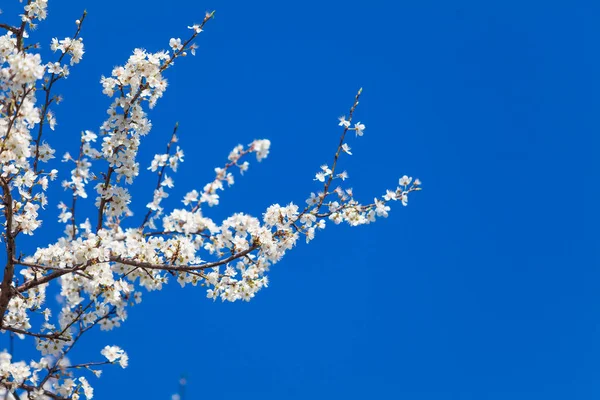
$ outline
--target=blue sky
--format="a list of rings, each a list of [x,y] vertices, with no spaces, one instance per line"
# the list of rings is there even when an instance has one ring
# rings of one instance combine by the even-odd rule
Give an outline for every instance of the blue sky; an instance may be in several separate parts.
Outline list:
[[[161,292],[147,294],[120,330],[90,334],[73,358],[89,361],[106,343],[122,346],[132,358],[128,369],[108,368],[96,384],[96,399],[125,398],[169,399],[182,372],[188,376],[186,399],[404,399],[411,400],[590,399],[600,397],[599,209],[598,139],[600,6],[594,2],[434,2],[332,0],[325,2],[183,0],[171,3],[141,1],[50,1],[49,18],[34,34],[47,49],[50,38],[71,35],[83,8],[89,12],[83,31],[86,55],[58,90],[66,100],[55,110],[59,126],[47,139],[62,151],[74,151],[80,130],[98,130],[110,100],[101,94],[100,76],[126,60],[133,48],[164,49],[170,38],[189,35],[186,26],[202,20],[205,10],[218,10],[200,37],[198,56],[180,60],[168,73],[170,87],[150,115],[155,128],[142,148],[141,160],[146,166],[155,152],[162,150],[176,120],[187,159],[174,177],[176,189],[170,199],[175,206],[183,193],[208,182],[234,145],[268,137],[272,142],[271,154],[222,195],[222,206],[207,213],[218,220],[237,210],[258,215],[271,203],[301,202],[319,187],[312,179],[320,164],[330,161],[340,134],[336,117],[346,113],[359,86],[365,89],[356,117],[367,125],[364,137],[350,140],[354,155],[342,161],[358,197],[367,202],[395,184],[405,174],[421,178],[425,190],[412,196],[408,208],[395,207],[387,219],[367,227],[330,226],[309,245],[301,245],[271,270],[271,286],[250,303],[223,304],[205,299],[205,290],[173,284]],[[55,209],[50,207],[41,236],[25,244],[32,249],[56,237]],[[136,183],[137,213],[142,213],[155,178],[147,173]],[[1,4],[9,23],[19,2]],[[17,343],[16,358],[30,354],[25,345]],[[56,190],[50,204],[65,197]]]

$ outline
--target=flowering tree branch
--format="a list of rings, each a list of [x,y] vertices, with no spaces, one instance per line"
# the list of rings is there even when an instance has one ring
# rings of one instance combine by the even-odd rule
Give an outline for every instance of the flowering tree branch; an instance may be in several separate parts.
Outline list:
[[[43,63],[40,55],[32,52],[38,46],[26,43],[30,29],[46,17],[47,0],[27,0],[20,27],[0,24],[5,34],[0,37],[0,188],[2,192],[3,238],[7,256],[0,285],[0,331],[34,343],[41,356],[34,360],[13,362],[11,353],[0,352],[0,394],[8,398],[49,399],[92,398],[94,392],[84,373],[100,376],[103,365],[118,364],[125,369],[129,361],[126,353],[117,346],[106,345],[101,352],[104,360],[71,363],[70,359],[78,354],[73,350],[86,333],[96,328],[108,331],[120,326],[127,318],[129,307],[142,301],[142,291],[158,291],[173,277],[181,285],[205,286],[208,299],[227,301],[249,301],[269,285],[268,270],[294,248],[301,237],[310,242],[329,223],[355,226],[368,224],[388,215],[392,201],[407,205],[409,193],[420,190],[420,181],[403,175],[396,188],[366,203],[359,202],[350,188],[344,187],[348,172],[338,172],[343,155],[352,155],[348,142],[349,131],[363,137],[365,125],[354,120],[362,89],[357,92],[347,118],[338,119],[342,130],[332,165],[322,165],[314,177],[321,190],[307,197],[305,206],[272,204],[258,217],[236,212],[221,222],[208,217],[208,209],[219,205],[221,191],[235,183],[235,170],[244,175],[254,155],[259,163],[269,155],[270,141],[262,138],[233,148],[224,166],[215,168],[215,178],[200,189],[189,191],[182,200],[183,207],[177,208],[165,202],[174,183],[172,176],[184,160],[184,151],[177,145],[178,123],[174,128],[164,153],[155,155],[147,170],[157,175],[155,188],[141,223],[133,223],[131,183],[140,175],[139,147],[153,128],[149,115],[167,88],[166,72],[176,59],[197,53],[195,41],[215,12],[207,13],[199,24],[191,25],[189,39],[170,38],[168,50],[153,53],[137,48],[124,65],[114,68],[109,76],[101,78],[103,93],[111,99],[106,119],[97,132],[84,129],[76,142],[76,155],[65,153],[62,160],[73,167],[60,184],[68,193],[68,205],[59,201],[58,221],[65,225],[64,235],[52,243],[41,243],[35,252],[25,255],[19,244],[21,235],[34,235],[42,222],[38,211],[49,203],[45,193],[60,171],[42,166],[53,161],[55,151],[45,139],[58,126],[53,110],[61,98],[53,93],[57,82],[70,74],[70,69],[81,61],[84,54],[82,27],[87,15],[84,11],[72,37],[51,39],[50,49],[60,54],[55,62]],[[86,216],[76,204],[87,199],[93,193],[95,210]],[[46,301],[47,291],[59,291],[60,307],[49,307]],[[43,91],[42,101],[38,104],[35,92]]]

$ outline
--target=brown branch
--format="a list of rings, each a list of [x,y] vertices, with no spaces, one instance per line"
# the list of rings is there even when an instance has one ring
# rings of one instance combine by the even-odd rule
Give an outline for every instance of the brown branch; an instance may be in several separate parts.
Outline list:
[[[62,335],[74,324],[78,321],[80,320],[81,315],[91,307],[94,302],[90,301],[84,308],[79,307],[79,311],[77,316],[68,324],[65,327],[61,332],[60,335]]]
[[[110,261],[132,266],[149,269],[180,272],[203,270],[226,264],[241,257],[243,257],[260,247],[259,245],[255,245],[245,250],[237,253],[236,253],[222,260],[214,262],[199,265],[179,266],[159,264],[152,263],[123,258],[116,256],[111,256]]]
[[[183,272],[203,270],[226,264],[238,258],[243,257],[260,247],[261,246],[257,244],[245,250],[234,254],[224,259],[208,263],[197,265],[186,265],[178,266],[152,263],[124,258],[117,256],[111,256],[108,261],[115,262],[144,269],[150,269],[177,272]],[[31,289],[42,284],[47,283],[64,275],[70,273],[74,273],[82,270],[89,266],[101,261],[94,259],[67,269],[56,269],[51,273],[40,278],[35,278],[24,283],[16,288],[16,292],[21,293]],[[43,268],[42,266],[35,264],[20,262],[19,260],[18,264],[34,268],[38,267]]]
[[[69,366],[66,367],[66,369],[87,368],[93,366],[98,366],[110,364],[113,364],[113,362],[106,360],[108,361],[96,362],[92,362],[81,364]]]
[[[25,262],[23,261],[18,260],[14,260],[14,264],[23,266],[35,269],[51,270],[58,271],[72,272],[72,269],[63,268],[46,266],[38,264]]]
[[[11,298],[13,293],[12,282],[14,275],[14,261],[16,250],[16,246],[13,231],[13,203],[11,191],[8,183],[2,178],[0,178],[0,184],[2,187],[4,194],[4,212],[6,220],[5,237],[6,242],[7,262],[4,270],[4,274],[0,288],[0,329],[3,325],[3,320]]]
[[[54,400],[68,400],[71,398],[60,397],[62,396],[57,395],[54,393],[47,390],[43,389],[44,394]],[[28,392],[32,392],[39,389],[35,387],[25,384],[21,384],[19,387]]]
[[[173,61],[184,52],[189,44],[198,36],[199,32],[195,32],[188,40],[184,42],[181,48],[177,51],[173,53],[171,57],[160,69],[161,72],[168,68]],[[212,13],[206,13],[205,17],[199,27],[201,31],[205,25],[208,21],[214,17],[215,11],[210,12]]]
[[[72,225],[71,240],[75,240],[76,235],[77,231],[76,219],[75,215],[77,199],[78,199],[77,191],[74,186],[72,189],[73,194],[72,197],[72,203],[70,211],[71,213],[71,227]],[[75,164],[76,164],[75,171],[78,171],[79,165],[83,157],[83,150],[85,142],[83,139],[81,141],[78,158]],[[76,174],[79,176],[79,173]]]
[[[17,48],[20,52],[21,51],[23,47],[23,39],[25,31],[26,24],[26,20],[23,20],[17,32],[16,33],[17,44]],[[28,0],[26,5],[30,5],[32,0]]]
[[[87,262],[82,264],[76,265],[71,268],[67,269],[55,269],[53,272],[38,279],[37,277],[24,283],[16,288],[16,292],[20,293],[24,292],[32,288],[51,281],[55,279],[68,273],[72,273],[85,268],[88,266],[98,262],[97,260],[88,260]],[[25,263],[18,262],[22,265]]]
[[[98,220],[96,229],[96,233],[102,228],[103,224],[103,220],[104,208],[107,202],[107,200],[105,197],[105,193],[104,193],[107,189],[110,182],[111,177],[114,170],[112,167],[109,167],[108,172],[107,172],[104,184],[99,207],[98,212]]]
[[[340,154],[344,143],[345,137],[350,127],[345,127],[340,139],[340,140],[334,159],[331,170],[331,173],[324,187],[324,196],[320,199],[319,203],[316,208],[319,210],[324,201],[324,200],[328,193],[329,188],[334,177],[335,171]],[[358,104],[360,96],[362,92],[362,87],[358,92],[355,97],[355,101],[349,112],[349,117],[347,121],[351,123],[353,116],[353,114]]]
[[[324,186],[323,193],[318,203],[314,208],[318,211],[324,203],[325,199],[329,194],[328,191],[331,184],[334,178],[335,171],[339,157],[341,153],[345,138],[347,132],[352,129],[348,126],[345,126],[338,145],[334,158],[331,170],[331,173]],[[356,94],[354,103],[351,108],[349,112],[349,117],[347,121],[351,123],[355,109],[357,107],[359,98],[362,92],[362,87]],[[310,210],[314,206],[307,205],[302,212],[301,211],[297,217],[297,221],[299,219]]]
[[[173,231],[152,231],[154,232],[150,232],[144,233],[145,238],[146,237],[152,236],[171,235],[179,235],[183,234],[183,232]],[[212,235],[205,233],[201,231],[195,231],[197,232],[192,232],[187,235],[196,235],[201,236],[208,239]]]
[[[68,341],[69,339],[61,336],[59,333],[45,334],[31,332],[17,328],[7,326],[3,326],[1,330],[5,330],[13,332],[18,334],[22,334],[35,337],[42,338],[52,339],[56,339],[64,341]]]
[[[7,24],[2,24],[4,23],[0,24],[0,28],[12,32],[13,34],[17,34],[18,32],[18,28],[16,28]]]

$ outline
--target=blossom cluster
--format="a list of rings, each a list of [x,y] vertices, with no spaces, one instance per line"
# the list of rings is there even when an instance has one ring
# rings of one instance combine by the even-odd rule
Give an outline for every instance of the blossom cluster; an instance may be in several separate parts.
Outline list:
[[[97,130],[82,129],[75,152],[62,155],[62,161],[71,167],[60,182],[68,197],[52,201],[59,205],[58,220],[65,225],[64,234],[57,241],[39,247],[33,254],[22,254],[18,245],[20,234],[33,235],[42,223],[39,211],[48,205],[47,188],[58,176],[59,169],[44,166],[54,161],[56,152],[46,140],[46,125],[52,132],[58,125],[53,109],[60,99],[52,90],[71,73],[70,68],[81,62],[85,52],[80,34],[86,14],[77,20],[74,36],[52,40],[49,47],[58,58],[45,64],[33,46],[26,45],[27,30],[46,17],[48,0],[35,0],[25,5],[22,26],[0,25],[7,31],[0,39],[0,183],[4,229],[2,244],[6,247],[7,261],[0,287],[0,330],[25,340],[34,340],[40,359],[14,362],[9,352],[0,352],[0,387],[6,398],[51,399],[93,398],[93,390],[84,372],[99,377],[104,364],[128,365],[128,355],[118,346],[106,346],[100,351],[101,361],[71,363],[74,345],[93,328],[108,331],[120,326],[127,318],[130,306],[141,302],[143,291],[157,291],[174,278],[180,285],[204,286],[208,299],[227,301],[248,301],[269,285],[268,272],[302,239],[309,243],[329,223],[356,226],[374,222],[378,218],[388,216],[391,202],[398,201],[407,206],[409,192],[420,190],[420,181],[404,175],[397,186],[369,203],[358,202],[352,189],[345,186],[349,173],[339,171],[340,158],[353,155],[346,139],[349,132],[362,137],[367,127],[361,122],[352,123],[361,92],[357,94],[349,114],[339,119],[341,138],[332,163],[322,165],[314,177],[319,187],[301,204],[271,205],[258,217],[236,212],[221,222],[211,219],[209,208],[219,206],[221,193],[235,183],[236,173],[245,174],[253,156],[259,163],[269,155],[271,141],[262,138],[233,148],[223,166],[215,168],[215,178],[201,188],[189,191],[175,208],[165,201],[174,185],[173,176],[185,158],[183,149],[178,146],[177,124],[164,153],[156,154],[148,167],[140,167],[139,147],[153,128],[149,115],[167,88],[166,72],[180,56],[197,53],[194,41],[214,14],[208,12],[201,23],[192,25],[188,39],[170,38],[167,50],[155,52],[136,49],[123,66],[114,67],[109,77],[101,77],[102,92],[110,98],[106,119]],[[139,222],[133,212],[131,185],[144,169],[157,176],[156,186],[147,201],[145,217]],[[96,211],[91,215],[80,215],[75,204],[88,198],[91,191]],[[60,308],[51,307],[46,299],[51,290],[59,292]],[[44,92],[41,103],[35,92]]]

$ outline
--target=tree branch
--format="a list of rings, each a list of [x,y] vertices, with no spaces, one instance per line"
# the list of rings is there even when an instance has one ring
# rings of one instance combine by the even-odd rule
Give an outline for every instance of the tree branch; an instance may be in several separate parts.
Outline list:
[[[123,258],[116,256],[111,256],[110,261],[141,268],[159,270],[179,272],[194,271],[212,268],[226,264],[241,257],[243,257],[260,247],[259,245],[255,245],[245,250],[237,253],[236,253],[222,260],[214,262],[199,265],[181,266],[177,266],[161,264],[157,264]]]
[[[11,32],[15,34],[18,34],[18,28],[13,27],[7,24],[2,24],[4,23],[0,24],[0,28]]]
[[[35,333],[24,330],[17,328],[7,326],[3,326],[1,330],[5,330],[13,332],[18,334],[22,334],[35,337],[42,338],[52,339],[56,339],[64,341],[68,341],[69,339],[61,336],[61,334],[57,333],[47,334]]]
[[[170,141],[168,143],[166,151],[166,155],[170,155],[171,148],[173,143],[177,142],[177,136],[176,136],[178,128],[178,123],[176,123],[173,130]],[[167,164],[166,162],[159,171],[158,174],[158,181],[154,191],[158,190],[161,186],[162,181]],[[142,231],[145,226],[153,212],[151,208],[145,216],[141,225],[140,228]]]
[[[0,285],[0,329],[3,325],[4,314],[5,314],[12,295],[12,282],[14,274],[14,261],[16,250],[15,240],[13,234],[13,203],[11,189],[5,179],[0,177],[0,182],[4,195],[4,212],[6,220],[5,237],[6,242],[7,260],[2,281]]]

